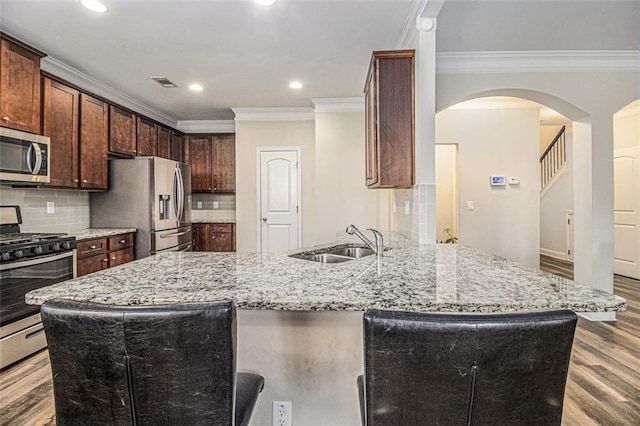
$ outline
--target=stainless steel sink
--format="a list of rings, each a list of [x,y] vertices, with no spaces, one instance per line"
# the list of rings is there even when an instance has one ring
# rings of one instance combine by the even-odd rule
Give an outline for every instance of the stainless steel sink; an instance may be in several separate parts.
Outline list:
[[[322,263],[340,263],[348,261],[353,259],[353,257],[342,256],[328,253],[322,253],[318,254],[312,254],[301,257],[298,258]]]
[[[367,247],[347,247],[345,248],[334,249],[328,253],[333,254],[345,256],[355,258],[359,258],[371,255],[375,253],[374,250]]]
[[[340,263],[374,254],[374,250],[367,247],[351,245],[345,245],[329,247],[325,249],[317,250],[310,252],[304,252],[291,254],[290,257],[322,263]]]

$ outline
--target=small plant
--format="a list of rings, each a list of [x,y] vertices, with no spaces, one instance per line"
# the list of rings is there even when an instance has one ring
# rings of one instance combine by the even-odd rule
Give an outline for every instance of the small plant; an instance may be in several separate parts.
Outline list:
[[[448,238],[444,240],[439,242],[439,243],[450,244],[457,244],[458,242],[458,237],[454,236],[451,229],[451,228],[446,227],[448,228],[444,228],[443,232],[447,234]]]

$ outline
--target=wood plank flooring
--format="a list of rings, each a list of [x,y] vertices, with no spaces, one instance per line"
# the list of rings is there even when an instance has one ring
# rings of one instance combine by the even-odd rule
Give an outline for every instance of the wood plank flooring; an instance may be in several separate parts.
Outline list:
[[[618,321],[614,323],[593,322],[580,318],[577,327],[565,397],[563,425],[618,425],[625,426],[640,425],[640,281],[620,276],[614,276],[614,292],[628,300],[628,310],[618,314]],[[55,425],[55,419],[51,375],[47,351],[43,350],[20,362],[0,372],[0,426],[28,426]],[[541,255],[541,269],[569,278],[573,277],[572,264]]]

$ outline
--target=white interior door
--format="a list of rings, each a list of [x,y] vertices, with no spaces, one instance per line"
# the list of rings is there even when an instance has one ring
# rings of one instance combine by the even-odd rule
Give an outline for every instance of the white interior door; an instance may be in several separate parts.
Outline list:
[[[640,173],[639,169],[640,147],[633,147],[614,151],[614,273],[640,279],[640,229],[639,225],[640,195]]]
[[[260,244],[262,252],[270,252],[295,249],[300,247],[301,243],[300,216],[300,177],[298,165],[299,150],[261,150],[260,155],[260,189],[259,193],[260,201]]]

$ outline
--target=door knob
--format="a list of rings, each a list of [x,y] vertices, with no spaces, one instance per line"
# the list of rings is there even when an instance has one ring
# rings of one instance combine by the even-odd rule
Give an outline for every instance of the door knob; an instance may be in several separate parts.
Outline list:
[[[267,218],[265,217],[263,217],[262,220],[263,222],[267,222]]]

